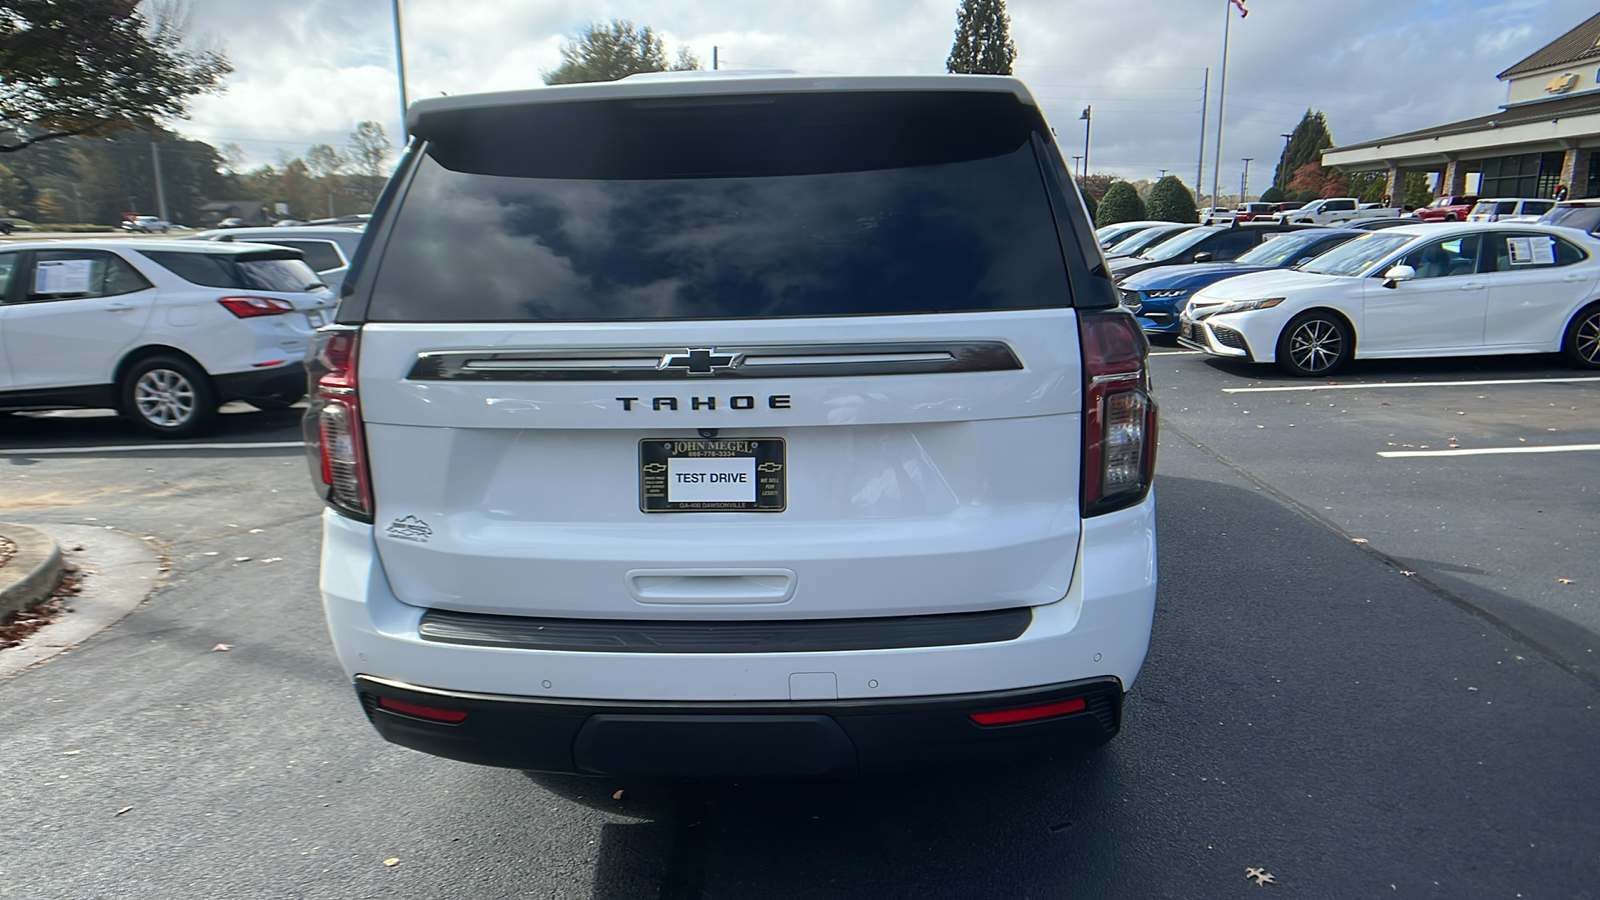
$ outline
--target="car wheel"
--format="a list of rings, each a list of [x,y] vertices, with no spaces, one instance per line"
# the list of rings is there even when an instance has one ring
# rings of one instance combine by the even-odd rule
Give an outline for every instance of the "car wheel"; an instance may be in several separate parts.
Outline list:
[[[1566,330],[1562,350],[1570,362],[1581,368],[1600,368],[1600,301],[1586,307],[1573,317]]]
[[[1444,221],[1449,222],[1454,222],[1458,221],[1458,217],[1453,214],[1449,214],[1444,217]]]
[[[302,388],[262,397],[252,397],[242,398],[244,402],[260,411],[277,411],[289,408],[305,396],[305,392]]]
[[[207,374],[189,361],[174,356],[154,356],[142,360],[130,367],[123,377],[119,390],[122,413],[144,430],[165,438],[186,437],[203,431],[214,419],[217,406],[215,391]]]
[[[1277,343],[1276,360],[1280,368],[1292,375],[1307,377],[1331,374],[1343,366],[1352,355],[1354,340],[1349,326],[1338,315],[1321,311],[1310,311],[1295,317],[1283,330]]]

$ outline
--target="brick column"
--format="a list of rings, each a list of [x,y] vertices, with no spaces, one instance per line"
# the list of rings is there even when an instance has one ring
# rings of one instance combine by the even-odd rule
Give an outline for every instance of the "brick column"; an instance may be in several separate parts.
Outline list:
[[[1452,159],[1447,164],[1442,174],[1437,192],[1437,196],[1454,195],[1462,195],[1466,193],[1467,166],[1463,165],[1459,160]]]
[[[1390,206],[1398,206],[1403,203],[1405,194],[1405,183],[1406,171],[1397,167],[1392,167],[1389,171],[1385,187],[1385,193],[1390,197]]]
[[[1590,158],[1593,150],[1586,148],[1574,148],[1565,151],[1562,169],[1558,183],[1568,189],[1567,199],[1579,199],[1586,196]]]

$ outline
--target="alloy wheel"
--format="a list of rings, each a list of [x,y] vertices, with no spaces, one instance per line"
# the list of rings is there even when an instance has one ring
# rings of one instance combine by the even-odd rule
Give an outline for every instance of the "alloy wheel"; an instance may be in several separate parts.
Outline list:
[[[197,392],[195,386],[181,373],[171,369],[157,368],[144,373],[134,385],[134,399],[141,416],[152,424],[166,428],[174,428],[187,422],[194,414],[197,407]]]
[[[1343,353],[1343,339],[1334,323],[1323,319],[1312,319],[1301,324],[1292,334],[1289,344],[1291,358],[1295,364],[1306,372],[1315,373],[1321,372],[1337,364]]]
[[[1590,365],[1600,365],[1600,310],[1596,310],[1580,322],[1573,336],[1575,351],[1579,358]]]

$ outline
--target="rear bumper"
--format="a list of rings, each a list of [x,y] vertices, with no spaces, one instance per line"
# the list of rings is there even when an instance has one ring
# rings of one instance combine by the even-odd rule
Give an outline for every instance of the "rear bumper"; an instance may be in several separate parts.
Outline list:
[[[645,773],[667,745],[689,747],[706,760],[705,772],[767,773],[745,753],[729,758],[712,746],[734,735],[733,747],[808,746],[804,764],[770,762],[786,774],[819,774],[887,771],[910,764],[941,765],[985,747],[1002,752],[1110,737],[1121,719],[1073,716],[1004,728],[980,728],[966,718],[969,712],[1109,691],[1120,711],[1120,694],[1134,683],[1148,650],[1157,589],[1153,494],[1134,507],[1084,520],[1070,588],[1062,600],[1033,607],[1028,628],[1015,638],[961,645],[756,652],[616,652],[439,643],[422,635],[425,609],[396,599],[377,553],[372,527],[328,511],[324,518],[321,590],[333,642],[345,671],[356,681],[377,729],[389,740],[429,753],[478,763],[560,771]],[[430,706],[424,696],[466,703],[467,721],[454,727],[373,708],[379,695]],[[612,744],[649,747],[644,762],[576,752],[581,736],[598,730]],[[693,770],[675,750],[658,765],[678,771]]]
[[[1120,730],[1123,691],[1117,678],[1105,678],[1006,692],[894,700],[764,703],[610,703],[474,694],[426,689],[397,682],[357,676],[355,686],[371,723],[388,741],[427,753],[470,763],[548,772],[637,777],[816,777],[893,774],[924,769],[946,769],[1103,743]],[[971,714],[1045,705],[1067,712],[1049,718],[999,725],[978,725]],[[386,709],[384,699],[466,714],[459,723],[448,724]]]

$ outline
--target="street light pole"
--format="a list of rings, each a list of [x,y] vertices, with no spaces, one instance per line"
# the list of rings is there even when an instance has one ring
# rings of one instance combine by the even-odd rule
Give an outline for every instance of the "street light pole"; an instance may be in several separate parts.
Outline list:
[[[402,20],[401,15],[400,0],[392,0],[398,82],[401,111],[402,133],[405,129],[405,121],[408,104],[403,44]]]
[[[1218,184],[1220,171],[1220,158],[1223,146],[1225,95],[1228,53],[1231,30],[1231,18],[1234,8],[1233,0],[1226,0],[1223,4],[1225,12],[1225,28],[1219,87],[1216,149],[1213,176],[1212,207],[1217,205]]]
[[[1290,140],[1293,136],[1292,132],[1279,135],[1285,139],[1285,144],[1279,168],[1278,179],[1274,186],[1279,188],[1280,191],[1286,190],[1288,182],[1290,181],[1292,173],[1287,170],[1287,151],[1289,147]]]
[[[1249,165],[1253,158],[1241,158],[1244,164],[1241,179],[1241,187],[1240,204],[1247,202],[1247,195],[1248,173]]]
[[[1074,170],[1073,168],[1074,177],[1081,179],[1081,161],[1084,157],[1080,155],[1076,155],[1071,157],[1074,163]]]
[[[1085,107],[1080,117],[1085,123],[1085,145],[1084,164],[1083,169],[1085,178],[1089,174],[1090,168],[1090,131],[1092,123],[1092,105]]]

